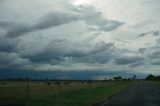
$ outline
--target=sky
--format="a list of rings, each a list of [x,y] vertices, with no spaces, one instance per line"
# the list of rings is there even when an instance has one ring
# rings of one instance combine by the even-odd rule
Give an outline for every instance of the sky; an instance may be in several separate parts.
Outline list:
[[[121,76],[125,78],[130,77],[136,74],[138,78],[144,78],[147,74],[160,75],[160,45],[159,47],[160,39],[160,16],[159,12],[160,8],[160,0],[0,0],[0,79],[11,77],[10,78],[22,77],[27,76],[33,78],[44,78],[67,79],[99,79],[110,78],[114,76]]]

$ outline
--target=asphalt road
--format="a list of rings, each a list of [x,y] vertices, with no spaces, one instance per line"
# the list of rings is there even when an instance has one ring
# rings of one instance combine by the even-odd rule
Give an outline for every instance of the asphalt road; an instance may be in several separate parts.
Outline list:
[[[130,87],[128,89],[116,96],[102,104],[102,106],[160,106],[160,88],[152,83],[151,82],[147,82],[141,81],[142,82],[137,82]]]

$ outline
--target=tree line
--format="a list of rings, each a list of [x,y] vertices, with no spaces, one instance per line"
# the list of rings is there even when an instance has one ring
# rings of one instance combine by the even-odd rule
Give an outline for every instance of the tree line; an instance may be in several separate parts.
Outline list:
[[[160,76],[155,76],[151,74],[150,74],[144,79],[149,80],[160,80]]]

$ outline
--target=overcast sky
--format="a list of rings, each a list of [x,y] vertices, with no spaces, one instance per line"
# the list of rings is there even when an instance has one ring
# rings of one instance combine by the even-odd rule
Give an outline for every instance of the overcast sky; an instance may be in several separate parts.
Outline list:
[[[99,79],[108,78],[114,76],[120,75],[124,77],[128,77],[134,74],[140,77],[150,74],[159,75],[160,73],[160,20],[159,22],[160,16],[159,12],[160,8],[160,0],[0,0],[0,73],[1,73],[0,77],[16,77],[20,72],[22,76],[31,75],[25,73],[33,73],[32,76],[38,77],[39,73],[45,74],[45,72],[49,74],[49,77],[64,78],[80,78]],[[58,73],[58,76],[54,75]]]

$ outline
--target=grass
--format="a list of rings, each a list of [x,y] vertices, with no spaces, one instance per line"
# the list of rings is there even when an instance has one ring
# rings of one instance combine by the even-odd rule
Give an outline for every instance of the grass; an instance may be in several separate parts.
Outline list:
[[[80,85],[80,87],[81,89],[76,88],[76,86],[66,85],[61,86],[61,91],[59,94],[58,87],[56,86],[50,86],[44,85],[38,86],[32,85],[29,90],[28,98],[26,101],[26,85],[21,85],[17,86],[11,85],[0,86],[0,105],[5,104],[15,104],[17,103],[28,106],[89,106],[95,103],[103,101],[119,92],[124,89],[130,85],[130,82],[116,82],[116,83],[99,87],[94,86],[96,85],[92,85],[88,86],[87,84]]]
[[[151,81],[151,83],[153,83],[155,85],[160,87],[160,81],[155,81],[157,80],[153,81],[155,80]]]

